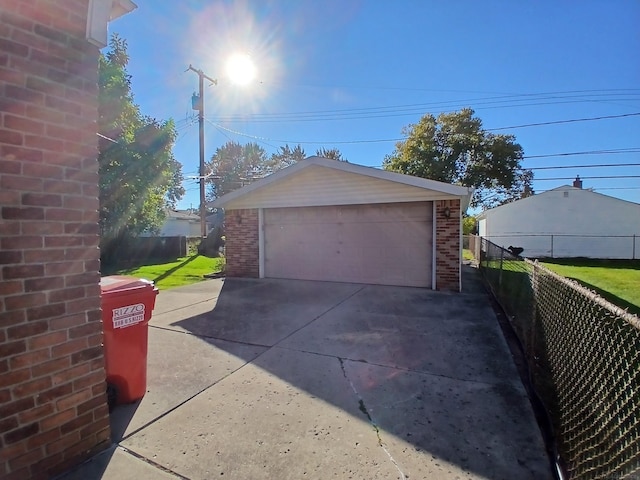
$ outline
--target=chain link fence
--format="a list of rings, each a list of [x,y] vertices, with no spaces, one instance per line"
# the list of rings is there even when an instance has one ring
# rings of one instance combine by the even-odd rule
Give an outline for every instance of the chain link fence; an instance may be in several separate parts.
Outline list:
[[[516,256],[483,238],[479,250],[479,267],[495,296],[509,317],[527,358],[532,385],[547,411],[553,427],[560,469],[567,479],[612,479],[640,480],[640,318],[624,311],[573,281],[560,276],[539,264]]]
[[[519,233],[517,234],[508,234],[486,235],[487,240],[504,246],[511,245],[523,247],[526,256],[530,258],[566,258],[577,257],[617,259],[640,259],[640,235],[619,235],[555,234],[531,234]]]

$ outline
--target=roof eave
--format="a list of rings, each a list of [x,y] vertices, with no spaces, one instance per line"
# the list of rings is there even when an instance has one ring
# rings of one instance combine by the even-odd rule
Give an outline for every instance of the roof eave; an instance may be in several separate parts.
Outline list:
[[[387,181],[392,181],[461,198],[463,209],[467,210],[472,193],[470,188],[407,175],[378,169],[371,167],[317,157],[308,157],[308,158],[284,169],[278,171],[251,184],[222,196],[207,205],[211,207],[217,207],[221,208],[237,199],[254,191],[270,185],[313,165],[329,168],[356,174],[365,175]]]

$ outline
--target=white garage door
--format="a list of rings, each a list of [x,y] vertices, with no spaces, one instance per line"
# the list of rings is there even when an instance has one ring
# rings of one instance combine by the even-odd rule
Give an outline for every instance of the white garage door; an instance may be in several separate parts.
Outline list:
[[[316,280],[391,285],[430,287],[432,267],[432,202],[413,202],[407,203],[316,207],[280,208],[266,209],[264,213],[265,277],[310,280]]]

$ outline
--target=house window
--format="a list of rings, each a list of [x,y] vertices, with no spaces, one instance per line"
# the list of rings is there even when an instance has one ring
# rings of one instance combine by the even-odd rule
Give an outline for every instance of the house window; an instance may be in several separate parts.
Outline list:
[[[567,191],[562,192],[564,193],[564,197],[567,198],[569,196],[569,192]]]

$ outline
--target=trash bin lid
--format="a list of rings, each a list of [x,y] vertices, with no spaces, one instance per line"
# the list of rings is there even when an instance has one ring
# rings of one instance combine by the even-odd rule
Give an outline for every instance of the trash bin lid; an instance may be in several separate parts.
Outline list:
[[[113,295],[126,294],[143,290],[147,290],[154,289],[154,283],[148,280],[129,276],[107,276],[100,279],[101,295]]]

